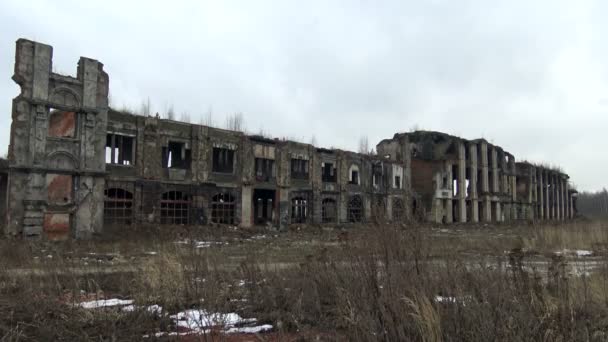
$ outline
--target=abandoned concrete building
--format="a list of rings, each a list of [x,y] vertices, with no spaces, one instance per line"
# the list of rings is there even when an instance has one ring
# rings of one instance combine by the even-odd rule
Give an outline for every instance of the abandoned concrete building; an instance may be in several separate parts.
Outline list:
[[[463,222],[496,222],[516,220],[572,219],[576,213],[576,191],[569,188],[567,174],[528,163],[516,163],[514,156],[482,139],[468,140],[437,132],[420,131],[398,134],[377,144],[377,156],[334,149],[326,149],[299,142],[274,139],[200,125],[116,111],[108,107],[109,76],[98,61],[81,56],[75,77],[52,73],[52,46],[20,38],[16,43],[16,59],[13,79],[21,88],[20,94],[14,99],[8,161],[0,165],[0,190],[5,193],[1,211],[7,235],[87,238],[111,225],[126,226],[140,224],[178,225],[204,225],[223,224],[244,227],[259,225],[286,226],[305,223],[398,222],[420,220],[442,223]]]

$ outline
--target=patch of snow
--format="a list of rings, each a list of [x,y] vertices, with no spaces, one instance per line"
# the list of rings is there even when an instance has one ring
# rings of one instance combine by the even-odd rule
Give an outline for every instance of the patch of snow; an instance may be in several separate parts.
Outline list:
[[[194,330],[219,326],[230,327],[239,324],[255,323],[257,320],[253,318],[246,319],[235,313],[211,313],[204,310],[199,310],[193,309],[180,312],[170,317],[176,321],[177,326]]]
[[[148,252],[144,252],[144,254],[149,255],[156,255],[159,253],[155,251],[146,251]]]
[[[131,304],[121,308],[122,311],[129,312],[135,311],[137,309],[143,308],[144,310],[149,312],[150,313],[158,314],[162,314],[163,310],[162,306],[156,305],[156,304],[144,307],[141,307]]]
[[[117,299],[113,298],[115,299],[107,299],[99,300],[84,302],[79,303],[78,306],[79,306],[86,309],[92,309],[106,307],[122,306],[131,305],[133,302],[133,300],[125,300]]]
[[[444,296],[437,295],[436,297],[435,295],[435,302],[444,303],[456,303],[457,301],[458,300],[454,297]]]
[[[590,256],[593,255],[593,252],[588,250],[576,250],[575,252],[578,257],[586,256]]]
[[[210,247],[214,245],[221,245],[228,244],[227,242],[215,241],[195,241],[197,240],[192,241],[187,239],[183,240],[179,240],[174,243],[179,244],[190,244],[194,245],[195,248],[206,248]]]
[[[263,332],[272,330],[273,326],[269,324],[264,324],[264,325],[248,327],[235,327],[227,329],[225,332],[229,334],[236,333],[241,333],[250,334]]]
[[[564,249],[561,251],[557,251],[553,254],[560,255],[575,255],[578,257],[592,256],[593,255],[593,251],[585,250],[575,250],[573,251],[568,249]]]

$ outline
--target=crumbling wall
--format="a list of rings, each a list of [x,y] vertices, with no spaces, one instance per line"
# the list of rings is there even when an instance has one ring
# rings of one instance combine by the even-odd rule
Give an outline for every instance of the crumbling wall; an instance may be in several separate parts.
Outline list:
[[[108,76],[103,70],[103,65],[96,60],[80,57],[76,78],[52,73],[52,46],[21,39],[16,42],[15,69],[13,79],[21,87],[21,92],[13,101],[11,132],[8,160],[9,164],[8,191],[8,220],[5,232],[10,235],[40,236],[45,233],[49,238],[65,238],[69,236],[84,238],[101,230],[103,225],[103,196],[105,164],[103,158],[107,114]]]

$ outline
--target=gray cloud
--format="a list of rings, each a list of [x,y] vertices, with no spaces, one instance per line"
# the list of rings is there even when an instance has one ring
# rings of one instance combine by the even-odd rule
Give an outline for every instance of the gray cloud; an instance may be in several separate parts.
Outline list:
[[[485,137],[521,158],[560,164],[581,189],[595,189],[606,185],[601,171],[608,168],[608,160],[602,153],[604,132],[608,127],[608,70],[603,62],[608,58],[607,25],[602,21],[608,5],[600,1],[489,1],[477,0],[409,2],[401,1],[371,2],[367,1],[257,2],[153,2],[143,5],[125,1],[82,2],[76,1],[8,1],[0,3],[0,99],[0,108],[10,114],[11,99],[19,92],[11,80],[15,40],[21,36],[54,45],[56,71],[74,74],[78,57],[82,55],[102,60],[110,76],[111,94],[114,105],[136,108],[148,97],[159,112],[172,103],[178,113],[187,111],[195,122],[210,109],[219,125],[229,113],[243,111],[248,129],[309,141],[313,134],[321,145],[356,149],[359,136],[367,134],[373,143],[416,125],[425,129],[444,131],[470,138]],[[7,146],[11,116],[0,117],[0,146]]]

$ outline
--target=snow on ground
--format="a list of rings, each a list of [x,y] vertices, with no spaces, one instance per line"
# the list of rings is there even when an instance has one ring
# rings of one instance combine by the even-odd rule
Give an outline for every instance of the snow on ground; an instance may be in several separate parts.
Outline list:
[[[215,241],[202,241],[183,239],[185,240],[179,240],[174,243],[178,244],[187,245],[185,244],[191,245],[189,244],[194,245],[195,248],[207,248],[216,245],[224,245],[228,244],[227,242]]]
[[[212,330],[222,332],[228,334],[248,334],[264,332],[272,330],[273,326],[269,324],[255,325],[258,319],[252,318],[244,318],[236,313],[220,313],[210,312],[200,309],[193,309],[189,310],[185,310],[169,317],[175,321],[177,332],[161,332],[154,334],[155,337],[168,336],[178,336],[204,334],[210,333]],[[145,335],[142,337],[147,338],[151,335]]]
[[[206,310],[200,310],[195,309],[183,311],[171,316],[176,322],[177,326],[194,330],[219,326],[230,327],[237,325],[254,323],[258,320],[251,318],[246,319],[235,313],[227,313],[227,314],[207,312]]]
[[[594,254],[593,251],[587,250],[577,250],[563,249],[563,250],[555,252],[556,255],[575,255],[578,257],[584,257],[591,256]]]
[[[160,306],[155,304],[150,306],[140,307],[132,304],[125,306],[120,309],[125,312],[131,312],[136,310],[137,309],[143,309],[149,312],[150,313],[158,314],[158,315],[162,314],[163,310],[164,309]]]
[[[133,302],[133,300],[125,300],[119,299],[113,298],[115,299],[107,299],[91,301],[83,302],[79,303],[78,306],[79,306],[86,309],[93,309],[105,307],[111,307],[131,305]]]
[[[225,332],[229,334],[237,333],[250,334],[264,332],[269,331],[273,329],[273,326],[268,324],[264,324],[264,325],[255,326],[251,327],[233,327],[226,330]]]

